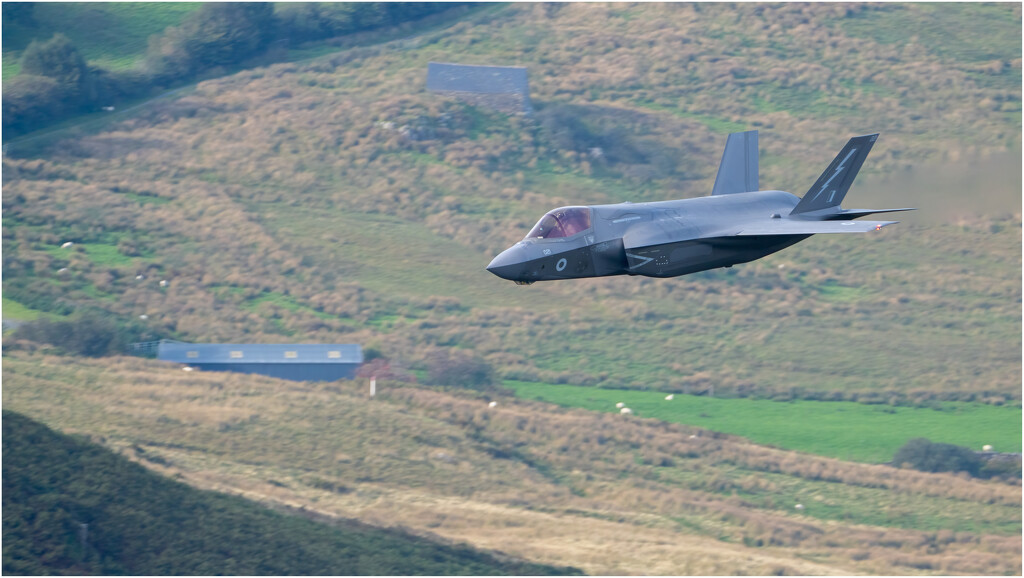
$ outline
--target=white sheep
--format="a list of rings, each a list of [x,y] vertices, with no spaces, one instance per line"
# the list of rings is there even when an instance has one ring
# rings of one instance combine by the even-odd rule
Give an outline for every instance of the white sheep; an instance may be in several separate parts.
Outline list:
[[[620,410],[620,414],[625,415],[629,415],[633,413],[633,412],[630,408],[626,407],[622,407]]]
[[[496,401],[492,401],[487,405],[491,408],[493,408],[497,406],[497,402]]]
[[[167,287],[168,285],[168,281],[166,280],[161,280],[159,283],[160,287]]]
[[[665,400],[670,401],[674,399],[674,394],[670,394],[665,397]]]
[[[984,452],[992,452],[993,450],[993,446],[991,445],[987,445],[987,444],[982,447]]]
[[[625,404],[622,402],[618,402],[615,407],[621,409],[625,407]]]
[[[61,245],[61,248],[69,248],[73,246],[74,244],[75,243],[69,241],[67,242],[66,242]]]

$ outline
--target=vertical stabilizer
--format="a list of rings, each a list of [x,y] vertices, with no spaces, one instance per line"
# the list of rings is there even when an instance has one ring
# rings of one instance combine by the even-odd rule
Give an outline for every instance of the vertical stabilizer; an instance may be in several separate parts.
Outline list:
[[[794,215],[836,208],[840,205],[848,191],[878,136],[878,133],[851,138],[848,142],[797,205],[790,214]]]
[[[720,195],[755,191],[759,190],[758,161],[758,132],[755,130],[729,134],[714,186],[712,195]]]

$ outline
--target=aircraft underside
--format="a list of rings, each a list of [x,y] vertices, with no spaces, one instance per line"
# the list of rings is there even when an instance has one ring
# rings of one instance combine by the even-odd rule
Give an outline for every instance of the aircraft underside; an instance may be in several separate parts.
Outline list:
[[[628,265],[627,274],[663,278],[679,276],[711,269],[730,266],[755,260],[786,248],[809,237],[810,235],[784,236],[726,237],[681,242],[626,250]]]

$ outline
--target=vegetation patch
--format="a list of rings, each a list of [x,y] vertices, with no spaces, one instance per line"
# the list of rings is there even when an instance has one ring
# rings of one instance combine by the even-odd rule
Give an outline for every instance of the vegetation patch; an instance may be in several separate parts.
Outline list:
[[[896,407],[885,405],[869,405],[847,402],[824,402],[793,400],[785,402],[750,399],[724,399],[678,394],[668,401],[665,393],[617,390],[512,381],[506,381],[505,386],[514,390],[519,397],[596,411],[618,413],[617,403],[624,403],[637,416],[690,425],[742,436],[759,443],[847,460],[881,463],[890,461],[898,449],[912,438],[924,437],[979,450],[986,444],[1005,452],[1021,452],[1021,408],[962,403],[942,403],[933,408]]]
[[[29,11],[28,16],[4,8],[3,80],[19,73],[18,59],[32,39],[46,40],[56,33],[62,33],[69,37],[89,61],[104,68],[121,69],[131,67],[145,54],[150,36],[162,33],[167,27],[177,25],[200,6],[198,2],[163,3],[152,5],[131,2],[83,3],[55,2],[16,7],[22,12]]]
[[[140,458],[142,463],[205,488],[232,489],[271,503],[288,503],[335,515],[356,512],[364,522],[409,528],[480,546],[556,565],[572,564],[594,574],[623,573],[623,565],[658,574],[702,573],[765,574],[782,563],[806,575],[843,569],[884,575],[898,559],[932,566],[946,573],[1010,573],[1019,565],[1020,487],[1011,483],[852,462],[768,447],[699,427],[519,400],[495,391],[425,389],[378,376],[377,397],[368,399],[365,380],[299,384],[257,376],[212,372],[185,372],[162,363],[130,358],[81,359],[8,351],[4,359],[4,406],[91,437]],[[622,536],[630,536],[636,546],[623,552]]]
[[[241,308],[248,310],[258,310],[262,304],[270,304],[292,312],[302,311],[307,312],[321,319],[332,319],[335,317],[314,309],[298,302],[286,295],[274,292],[267,292],[247,301]],[[235,288],[227,288],[230,290]]]
[[[15,412],[3,411],[4,486],[4,574],[126,574],[131,575],[248,574],[252,575],[323,574],[352,575],[550,574],[576,573],[569,569],[505,560],[462,546],[441,545],[394,530],[383,530],[349,522],[316,521],[297,515],[284,515],[240,498],[195,489],[152,472],[104,448],[53,431]],[[165,460],[134,446],[142,459],[160,465],[168,465]]]
[[[46,313],[26,306],[7,297],[3,297],[2,302],[2,311],[3,319],[25,321],[30,321],[46,315]]]

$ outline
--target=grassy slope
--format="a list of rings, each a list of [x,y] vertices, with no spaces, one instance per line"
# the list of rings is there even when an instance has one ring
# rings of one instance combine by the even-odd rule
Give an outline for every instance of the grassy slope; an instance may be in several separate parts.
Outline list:
[[[896,407],[841,402],[734,400],[678,395],[668,402],[664,393],[584,388],[575,386],[512,382],[505,382],[521,397],[592,410],[617,413],[616,403],[624,403],[638,416],[703,427],[712,430],[743,436],[756,442],[848,460],[882,463],[891,460],[897,449],[911,439],[917,437],[979,449],[989,443],[1001,451],[1019,453],[1021,449],[1021,409],[1014,407],[996,407],[978,404],[952,403],[937,405],[935,409]]]
[[[3,319],[30,321],[36,319],[40,316],[41,312],[27,307],[17,302],[4,298],[2,303]]]
[[[769,574],[779,572],[808,574],[1019,573],[1020,561],[1020,491],[1012,485],[845,462],[762,447],[695,428],[503,398],[490,410],[486,398],[447,394],[381,382],[377,399],[367,400],[364,383],[302,384],[251,376],[183,371],[157,362],[129,359],[82,361],[21,353],[5,358],[4,406],[68,432],[83,432],[165,474],[178,475],[193,485],[386,526],[400,526],[545,563],[568,564],[597,574]]]
[[[443,545],[400,533],[348,524],[332,527],[295,516],[284,516],[238,498],[201,491],[153,473],[106,449],[57,433],[21,415],[5,410],[3,415],[4,509],[4,573],[9,574],[114,574],[144,575],[235,574],[280,575],[289,574],[390,575],[429,574],[443,575],[542,574],[562,573],[563,569],[499,560],[468,548]],[[79,524],[89,524],[86,546],[81,546]]]
[[[200,4],[193,2],[165,2],[155,3],[121,2],[87,3],[46,2],[35,4],[33,22],[4,23],[3,40],[3,78],[6,79],[18,73],[21,53],[34,38],[43,42],[59,32],[68,37],[90,64],[110,69],[120,69],[132,67],[145,54],[150,36],[163,32],[166,27],[180,24]]]
[[[190,94],[140,110],[97,134],[79,134],[40,158],[5,158],[4,295],[53,290],[55,300],[98,303],[121,315],[149,314],[154,324],[189,340],[350,341],[376,344],[393,356],[414,364],[433,346],[465,346],[485,355],[509,377],[696,391],[715,383],[717,395],[748,391],[777,395],[864,393],[1020,399],[1020,181],[1012,175],[998,202],[957,204],[964,188],[988,195],[985,176],[951,188],[946,179],[918,194],[927,209],[875,237],[815,238],[754,265],[673,280],[611,279],[518,288],[481,272],[493,253],[523,234],[545,209],[559,204],[663,199],[706,194],[726,131],[753,126],[762,128],[762,183],[801,192],[851,133],[884,130],[849,205],[904,206],[905,184],[869,204],[860,187],[913,166],[910,189],[942,162],[959,168],[995,152],[1020,156],[1019,63],[995,74],[978,68],[976,34],[939,55],[865,35],[858,19],[880,18],[873,7],[848,19],[834,6],[522,6],[505,7],[424,36],[205,82]],[[720,441],[688,454],[689,430],[515,404],[492,425],[465,400],[397,398],[379,414],[334,391],[295,389],[261,396],[250,382],[198,376],[188,399],[178,398],[180,372],[163,373],[147,387],[152,365],[127,370],[47,358],[4,359],[5,401],[59,428],[105,435],[122,449],[135,439],[195,484],[297,503],[386,525],[396,523],[543,561],[567,561],[598,573],[872,572],[1019,573],[1020,506],[995,486],[948,477],[889,471]],[[441,100],[422,91],[422,72],[430,59],[528,65],[536,103],[588,105],[584,120],[598,127],[622,127],[628,139],[670,147],[679,163],[670,174],[646,182],[625,176],[630,166],[592,166],[554,146],[545,130]],[[886,7],[883,20],[907,31],[978,16],[911,5]],[[456,127],[435,141],[411,143],[373,123],[437,118],[452,114]],[[1019,7],[1005,5],[981,20],[999,38],[1019,28]],[[141,250],[129,263],[110,252],[124,240]],[[59,393],[60,404],[38,396],[41,384]],[[1001,59],[1019,58],[1019,44],[1004,46]],[[82,246],[65,254],[54,249],[70,238]],[[791,504],[814,504],[794,520]],[[113,378],[121,392],[102,391]]]
[[[911,166],[1019,148],[1020,126],[1006,119],[1020,91],[972,81],[979,51],[992,44],[972,34],[939,56],[861,36],[860,20],[876,18],[872,8],[845,19],[837,6],[722,7],[650,6],[621,11],[580,4],[552,10],[520,5],[475,16],[452,28],[381,46],[354,49],[302,64],[284,64],[203,83],[192,95],[145,109],[122,125],[68,142],[45,162],[9,159],[7,193],[25,198],[7,211],[5,248],[20,264],[5,273],[5,288],[35,293],[37,277],[60,289],[56,299],[95,300],[121,314],[143,314],[181,338],[196,340],[339,340],[378,342],[387,353],[415,365],[431,346],[469,347],[492,360],[506,377],[694,392],[714,382],[719,394],[782,393],[924,398],[1020,399],[1020,216],[1012,201],[946,218],[929,203],[963,193],[931,190],[923,214],[877,234],[853,238],[817,237],[755,264],[671,280],[609,279],[515,287],[481,271],[489,257],[523,233],[544,209],[558,204],[660,199],[705,194],[721,149],[720,121],[764,127],[763,183],[799,190],[826,164],[846,133],[884,126],[865,178]],[[587,107],[583,119],[595,127],[622,128],[628,142],[672,147],[679,163],[673,173],[645,182],[629,178],[631,165],[593,166],[555,146],[544,128],[446,101],[422,92],[422,71],[429,60],[511,62],[529,65],[538,106],[572,103]],[[768,90],[797,96],[819,82],[839,112],[822,118],[811,106],[760,111]],[[978,17],[974,12],[896,6],[885,9],[885,17],[909,28]],[[374,122],[437,122],[443,113],[456,120],[435,139],[411,143]],[[1013,6],[980,14],[998,32],[1017,25]],[[136,273],[174,277],[172,290],[133,281]],[[142,248],[141,257],[120,258],[110,249],[126,238]],[[84,245],[67,256],[53,249],[66,238]],[[885,86],[896,98],[864,94],[870,85]],[[620,43],[608,53],[588,48],[610,39]],[[902,188],[878,204],[899,206]],[[265,301],[267,295],[288,295],[289,305]],[[71,275],[56,279],[51,271],[70,265]],[[838,44],[818,57],[826,36]],[[662,108],[637,107],[638,98]],[[802,22],[799,35],[784,31]]]

